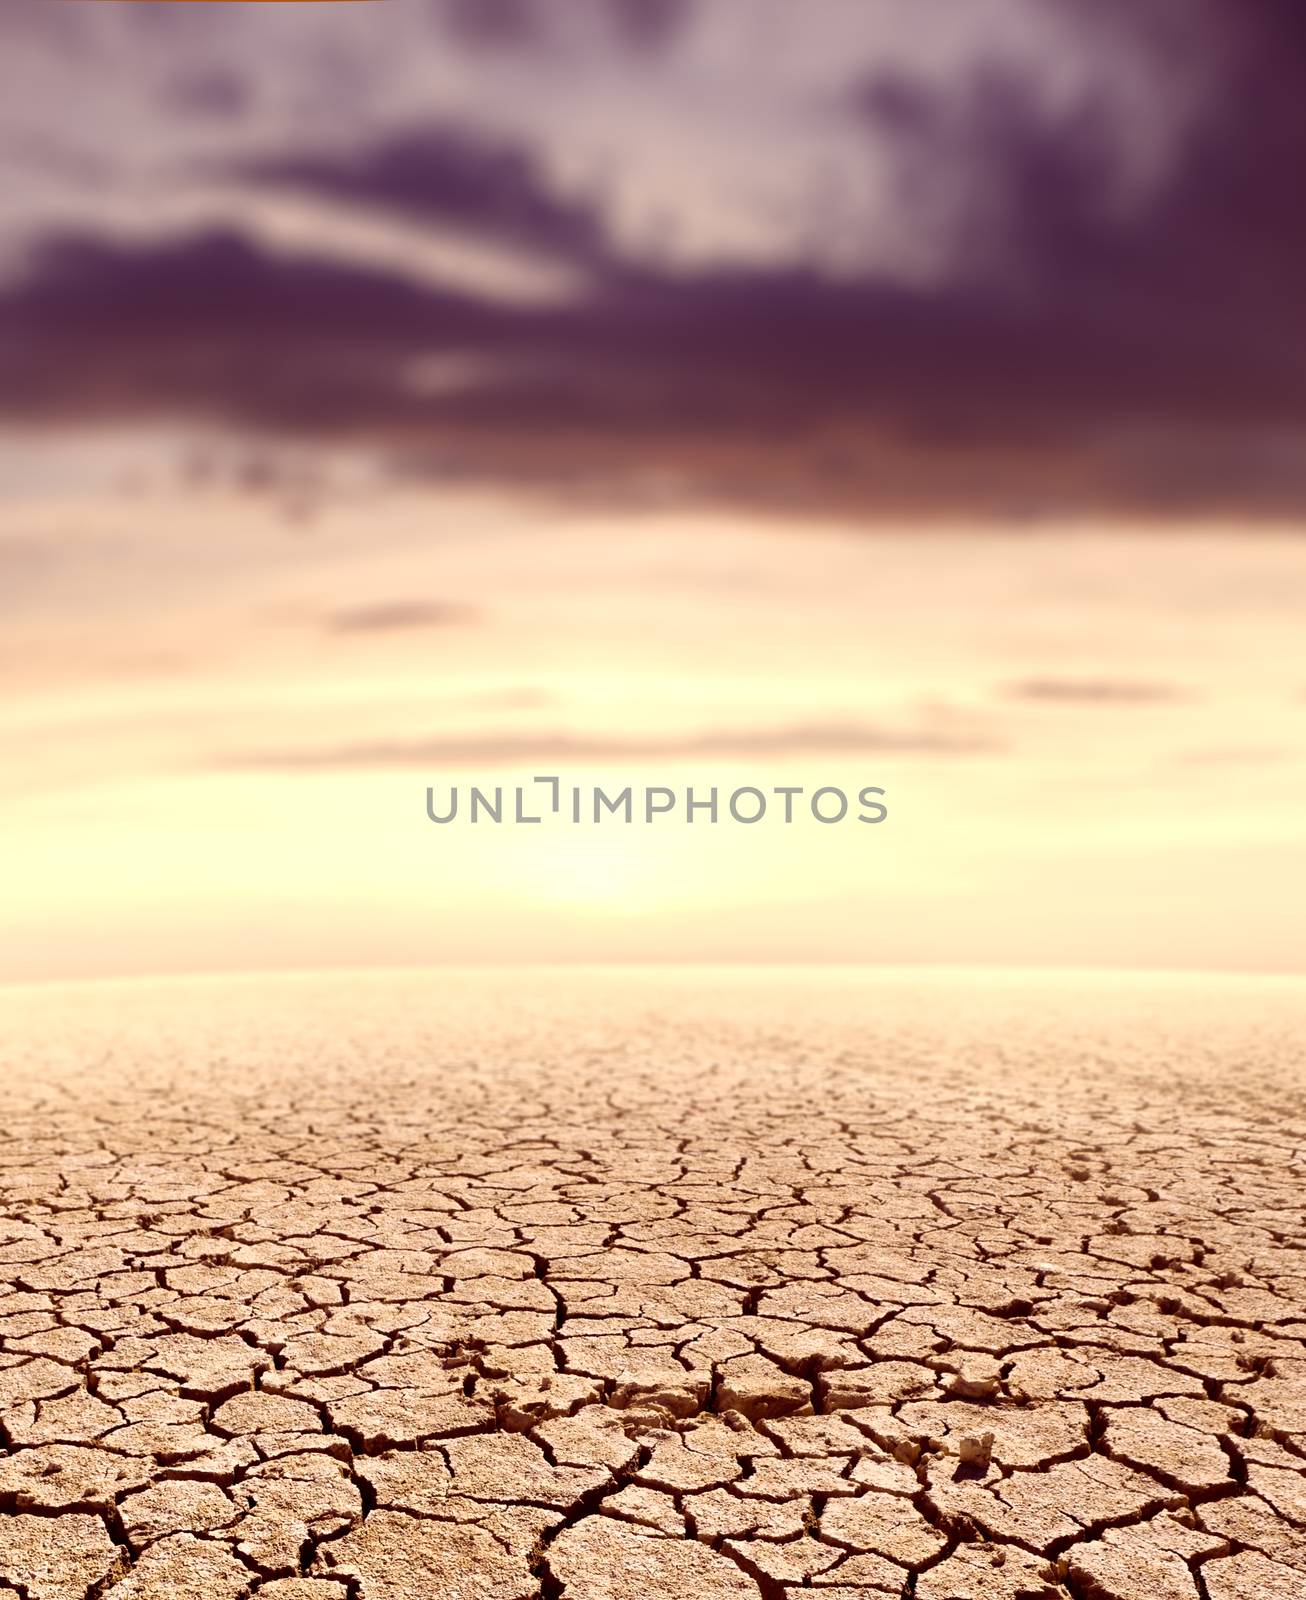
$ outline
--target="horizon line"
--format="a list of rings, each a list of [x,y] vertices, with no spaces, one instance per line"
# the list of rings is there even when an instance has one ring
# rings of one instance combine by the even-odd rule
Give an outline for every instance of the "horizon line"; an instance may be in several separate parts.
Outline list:
[[[593,961],[564,960],[388,963],[382,964],[325,963],[311,966],[231,967],[0,978],[0,996],[24,990],[75,987],[301,980],[346,975],[358,978],[560,972],[603,974],[643,973],[706,974],[834,974],[885,977],[981,977],[998,980],[1161,980],[1294,983],[1306,981],[1306,970],[1291,968],[1174,967],[1161,965],[1118,966],[1107,963],[911,962],[799,960],[765,961],[688,961],[666,960]]]

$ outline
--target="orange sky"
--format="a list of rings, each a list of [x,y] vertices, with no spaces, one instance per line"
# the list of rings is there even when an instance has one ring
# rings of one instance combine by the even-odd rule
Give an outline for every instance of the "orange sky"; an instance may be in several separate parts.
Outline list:
[[[1306,314],[1306,37],[1299,0],[1065,6],[1037,0],[756,0],[733,6],[698,0],[434,0],[421,6],[8,6],[0,32],[0,979],[343,964],[560,960],[977,963],[1300,970],[1306,855]],[[425,788],[511,785],[542,771],[585,786],[885,788],[886,825],[432,827]]]
[[[306,523],[253,494],[186,484],[162,469],[152,475],[10,488],[0,742],[6,890],[0,906],[0,973],[9,978],[288,966],[550,959],[942,962],[1294,969],[1301,965],[1299,890],[1305,878],[1306,545],[1271,533],[1004,532],[859,530],[690,512],[604,513],[356,479]],[[883,827],[739,826],[434,827],[424,818],[425,785],[512,784],[544,770],[584,784],[884,786],[892,815]]]

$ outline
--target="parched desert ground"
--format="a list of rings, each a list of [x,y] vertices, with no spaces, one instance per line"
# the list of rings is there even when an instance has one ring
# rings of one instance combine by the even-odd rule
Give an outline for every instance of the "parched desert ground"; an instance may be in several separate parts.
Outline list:
[[[372,976],[35,988],[0,994],[0,1591],[35,1600],[239,1600],[780,1600],[924,1599],[1301,1600],[1306,1594],[1306,989],[1288,980],[1108,981],[674,973]]]

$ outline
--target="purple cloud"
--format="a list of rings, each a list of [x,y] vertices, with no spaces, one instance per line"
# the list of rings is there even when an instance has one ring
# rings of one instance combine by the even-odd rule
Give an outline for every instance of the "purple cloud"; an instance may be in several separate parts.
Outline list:
[[[1105,101],[1052,110],[1030,82],[991,70],[949,87],[899,72],[864,77],[845,102],[868,144],[919,185],[935,177],[951,197],[943,271],[913,283],[869,269],[835,278],[817,265],[675,266],[616,244],[606,206],[557,192],[538,151],[442,118],[329,156],[316,146],[247,158],[233,169],[249,186],[460,228],[532,261],[550,257],[584,265],[585,292],[568,304],[522,307],[418,283],[397,268],[360,267],[306,244],[297,256],[273,255],[236,230],[145,244],[113,243],[89,230],[45,238],[26,277],[0,294],[0,406],[12,419],[54,425],[166,413],[316,437],[355,436],[387,449],[407,467],[544,483],[564,491],[634,493],[652,476],[688,495],[778,507],[809,506],[838,512],[1026,516],[1063,512],[1295,515],[1306,509],[1306,212],[1298,198],[1306,157],[1306,17],[1291,0],[1253,0],[1230,11],[1199,3],[1183,38],[1190,68],[1208,86],[1181,150],[1143,195],[1129,195],[1118,136]],[[1094,25],[1137,31],[1153,71],[1173,50],[1173,7],[1159,0],[1128,10],[1111,0]],[[457,358],[458,382],[442,387],[411,382],[414,360]],[[534,7],[499,5],[499,31],[527,28]],[[665,21],[685,8],[623,6]]]

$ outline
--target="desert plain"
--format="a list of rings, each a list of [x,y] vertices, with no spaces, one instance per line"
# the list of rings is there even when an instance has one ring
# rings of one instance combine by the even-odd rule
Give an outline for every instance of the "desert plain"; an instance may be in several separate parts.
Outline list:
[[[0,994],[0,1592],[34,1600],[795,1600],[1247,1600],[1306,1596],[1306,987],[1292,979],[543,970],[34,985]]]

